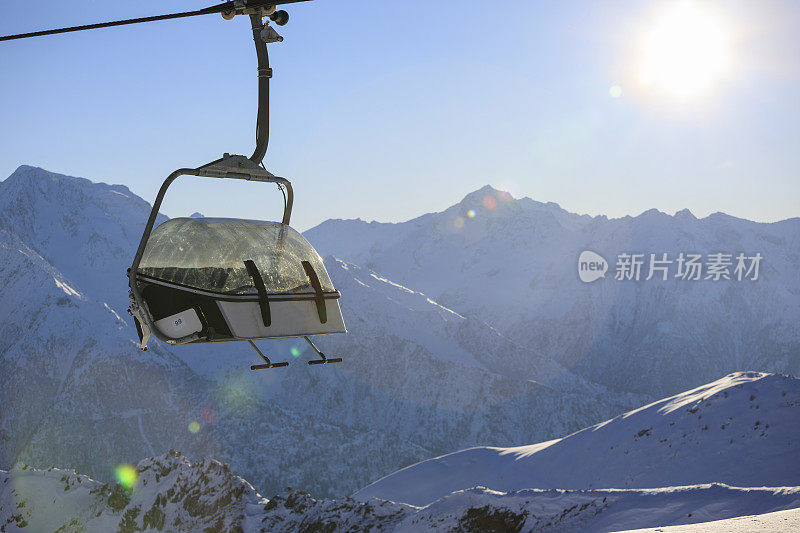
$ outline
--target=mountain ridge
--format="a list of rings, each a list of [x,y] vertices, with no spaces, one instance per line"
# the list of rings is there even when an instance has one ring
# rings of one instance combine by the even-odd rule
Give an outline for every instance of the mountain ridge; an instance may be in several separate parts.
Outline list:
[[[365,502],[374,497],[421,507],[454,492],[480,486],[504,492],[519,491],[527,488],[576,490],[591,488],[643,489],[656,487],[697,485],[705,483],[723,483],[734,486],[794,486],[800,478],[800,464],[795,459],[800,443],[800,378],[754,372],[738,372],[689,391],[638,408],[556,440],[512,448],[481,447],[468,449],[421,462],[381,479],[357,492],[354,497]]]
[[[586,218],[521,200],[510,200],[489,195],[479,201],[479,193],[467,205],[457,204],[443,211],[395,224],[371,224],[354,221],[328,221],[304,233],[321,254],[334,253],[340,259],[370,268],[404,285],[415,287],[436,301],[463,314],[484,321],[526,349],[542,354],[585,378],[617,390],[668,395],[723,374],[745,368],[800,373],[800,336],[792,324],[800,320],[800,287],[795,266],[800,255],[800,218],[771,223],[746,222],[724,214],[700,218],[649,211],[637,217]],[[714,253],[762,255],[758,280],[715,282],[710,280],[690,281],[675,279],[678,255],[682,253],[700,253],[705,261]],[[638,281],[615,280],[615,257],[640,252],[645,260],[667,253],[671,270],[667,280],[647,280],[647,262]],[[588,285],[581,282],[577,274],[578,256],[587,249],[598,253],[610,263],[606,277]],[[699,349],[704,352],[700,358],[687,356]]]

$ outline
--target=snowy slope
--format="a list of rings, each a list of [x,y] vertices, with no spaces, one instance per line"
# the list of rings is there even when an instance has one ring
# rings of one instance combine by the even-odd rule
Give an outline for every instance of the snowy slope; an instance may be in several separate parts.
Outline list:
[[[374,497],[417,505],[426,505],[455,491],[481,486],[505,492],[526,489],[649,488],[719,482],[737,486],[796,486],[800,477],[800,380],[787,376],[749,372],[733,374],[693,390],[662,400],[557,440],[519,448],[473,448],[422,462],[388,476],[357,492],[355,498],[365,500]]]
[[[174,434],[174,427],[185,427],[186,413],[195,410],[202,382],[178,359],[158,347],[145,354],[136,349],[131,338],[129,325],[109,306],[76,289],[77,284],[66,278],[40,255],[5,230],[0,230],[0,279],[4,280],[0,315],[0,460],[5,467],[19,460],[51,465],[66,465],[86,471],[105,473],[122,460],[154,453],[154,444],[162,440],[177,445],[189,445],[183,434]]]
[[[625,533],[637,532],[642,533],[692,533],[697,532],[718,533],[776,533],[800,530],[800,508],[755,515],[751,515],[687,525],[659,527],[631,530]]]
[[[795,326],[800,319],[800,279],[795,272],[800,250],[800,218],[765,225],[718,213],[699,220],[686,210],[671,216],[652,209],[635,217],[612,219],[571,214],[552,203],[542,203],[526,198],[516,200],[487,186],[447,209],[398,224],[369,223],[358,220],[330,220],[304,234],[320,251],[375,270],[398,283],[416,288],[441,304],[489,324],[531,352],[545,356],[591,380],[615,389],[662,395],[673,394],[743,368],[800,374],[800,331]],[[613,280],[616,256],[620,253],[669,254],[673,261],[678,253],[761,253],[764,258],[758,281],[695,281],[654,279],[634,281]],[[582,283],[577,274],[577,259],[583,250],[597,251],[611,263],[607,277],[590,284]]]
[[[604,489],[569,491],[561,490],[527,490],[505,493],[478,488],[455,492],[425,507],[399,524],[396,531],[505,531],[546,532],[579,531],[584,532],[608,532],[636,528],[705,522],[750,514],[761,514],[800,507],[800,487],[773,487],[741,488],[718,484],[701,485],[655,489]]]

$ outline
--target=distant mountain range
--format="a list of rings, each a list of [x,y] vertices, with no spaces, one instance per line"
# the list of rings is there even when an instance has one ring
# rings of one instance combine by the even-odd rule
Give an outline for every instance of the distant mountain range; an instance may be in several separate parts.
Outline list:
[[[34,469],[20,463],[11,471],[0,471],[0,524],[13,530],[26,527],[36,531],[139,531],[143,530],[280,532],[309,531],[498,531],[595,532],[696,523],[699,531],[729,531],[736,525],[752,530],[758,525],[785,532],[800,521],[800,487],[790,485],[799,479],[800,465],[796,460],[800,443],[800,379],[771,374],[739,373],[622,415],[555,441],[511,449],[475,448],[426,461],[398,472],[358,492],[354,498],[316,499],[304,492],[287,489],[266,500],[227,466],[210,459],[192,462],[176,451],[140,461],[126,485],[101,483],[71,471]],[[747,515],[744,523],[730,519]]]
[[[319,340],[325,352],[345,357],[343,364],[308,368],[305,346],[290,340],[262,345],[272,358],[296,362],[287,369],[251,374],[252,351],[239,345],[172,348],[157,342],[144,354],[135,347],[135,332],[126,313],[128,269],[150,206],[127,189],[22,166],[0,186],[0,469],[21,461],[40,467],[73,468],[107,482],[115,465],[179,449],[191,458],[216,457],[268,495],[290,485],[320,496],[344,496],[400,468],[453,450],[477,446],[518,446],[559,437],[654,400],[743,369],[797,373],[800,360],[797,262],[800,255],[800,220],[764,225],[718,215],[698,220],[683,212],[673,217],[655,212],[617,220],[568,214],[553,204],[514,199],[489,187],[471,194],[456,206],[399,225],[330,220],[305,234],[321,253],[338,289],[349,334]],[[615,281],[612,276],[584,285],[577,277],[577,257],[584,248],[594,250],[610,261],[620,252],[759,252],[764,256],[760,280],[739,282]],[[199,422],[199,432],[188,431],[190,422]]]
[[[399,283],[414,288],[463,315],[491,325],[526,352],[540,354],[588,380],[618,390],[659,396],[672,394],[742,369],[799,373],[800,364],[800,244],[800,217],[765,225],[717,213],[699,220],[686,209],[671,216],[656,210],[617,219],[572,214],[551,203],[542,203],[526,198],[518,199],[487,186],[466,196],[458,205],[402,223],[391,224],[353,220],[329,220],[305,233],[320,252],[374,270]],[[750,256],[762,255],[758,280],[733,278],[735,264],[727,269],[732,280],[707,281],[705,269],[699,281],[676,278],[679,254],[700,254],[705,262],[716,253]],[[578,257],[586,250],[597,252],[610,263],[606,277],[588,285],[578,277]],[[639,280],[615,280],[615,265],[620,254],[643,254],[645,263]],[[659,271],[648,281],[650,254],[672,261],[666,282]]]

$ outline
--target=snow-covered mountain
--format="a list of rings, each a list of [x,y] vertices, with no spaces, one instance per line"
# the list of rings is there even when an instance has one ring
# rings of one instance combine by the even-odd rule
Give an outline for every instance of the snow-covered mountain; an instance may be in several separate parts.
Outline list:
[[[262,491],[272,492],[286,485],[300,486],[319,495],[343,495],[403,466],[458,448],[484,444],[520,444],[569,432],[644,402],[647,396],[610,391],[509,340],[489,324],[445,307],[417,290],[401,285],[370,269],[328,257],[325,264],[344,296],[342,303],[350,334],[321,340],[324,351],[344,356],[345,363],[318,368],[305,366],[305,346],[291,341],[263,345],[275,360],[299,358],[285,371],[251,373],[248,367],[254,357],[247,347],[236,345],[171,348],[157,342],[144,354],[134,347],[135,332],[126,313],[127,281],[125,275],[148,213],[148,204],[125,189],[23,166],[0,185],[0,353],[0,467],[8,468],[18,459],[37,466],[73,468],[107,481],[115,464],[178,449],[193,457],[211,456],[228,462]],[[190,422],[199,422],[199,431],[189,431]]]
[[[28,166],[22,166],[0,184],[0,228],[12,233],[30,246],[65,277],[85,292],[103,296],[102,300],[117,310],[126,310],[127,291],[119,289],[126,283],[125,269],[129,267],[151,206],[124,186],[93,182],[87,179],[69,177]],[[162,216],[157,222],[163,222],[167,218]]]
[[[227,466],[209,459],[193,464],[178,452],[170,452],[165,455],[140,461],[135,470],[135,483],[127,487],[117,483],[101,483],[71,471],[56,469],[38,470],[23,464],[8,472],[0,472],[0,524],[13,530],[27,528],[36,531],[136,531],[150,530],[187,531],[240,531],[251,509],[265,503],[251,485],[231,472]]]
[[[682,394],[661,400],[559,439],[515,448],[472,448],[419,463],[384,478],[356,493],[356,499],[367,500],[372,497],[423,506],[456,491],[478,486],[506,492],[527,489],[645,488],[692,485],[719,482],[735,486],[796,486],[800,476],[800,379],[782,375],[748,372],[734,374]]]
[[[138,462],[138,477],[128,476],[129,488],[97,482],[73,472],[55,469],[37,470],[18,463],[12,471],[0,472],[0,524],[14,529],[27,526],[35,530],[146,530],[196,531],[200,529],[258,531],[577,531],[594,532],[697,523],[699,532],[715,526],[721,532],[729,522],[705,523],[745,516],[749,525],[755,520],[781,527],[796,519],[800,503],[797,450],[800,415],[800,379],[770,374],[740,373],[647,406],[553,442],[509,450],[484,450],[481,457],[468,450],[409,467],[357,493],[355,498],[316,499],[304,492],[287,489],[267,500],[228,467],[213,460],[191,461],[176,451]],[[715,482],[687,483],[722,478],[746,483],[740,486]],[[374,497],[376,493],[392,496],[393,502]],[[504,488],[493,491],[475,480]],[[751,428],[753,416],[764,418]],[[547,488],[564,483],[572,488]],[[703,425],[720,424],[715,430]]]
[[[487,186],[440,213],[431,213],[397,225],[357,220],[329,220],[305,233],[319,251],[375,270],[395,281],[421,291],[434,300],[469,317],[488,323],[528,352],[537,353],[590,380],[620,391],[632,391],[659,396],[670,395],[744,368],[800,374],[800,275],[800,217],[769,224],[757,223],[718,213],[699,220],[686,210],[671,216],[653,209],[638,216],[615,219],[572,214],[551,203],[541,203],[528,198],[517,199]],[[701,253],[705,262],[714,253],[762,255],[758,280],[676,280],[679,253]],[[577,268],[580,252],[588,250],[598,253],[610,264],[606,277],[587,285],[579,279]],[[614,279],[616,260],[620,253],[645,254],[640,281]],[[650,253],[660,259],[665,252],[672,263],[665,282],[658,271],[647,281]]]

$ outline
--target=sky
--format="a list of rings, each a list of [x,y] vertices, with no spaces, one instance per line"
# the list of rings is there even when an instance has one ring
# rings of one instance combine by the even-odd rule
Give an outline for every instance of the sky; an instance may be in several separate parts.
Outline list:
[[[675,66],[672,51],[686,45],[687,38],[667,39],[667,57],[659,57],[653,41],[680,1],[439,1],[425,3],[354,0],[316,0],[287,7],[292,20],[278,30],[286,40],[269,46],[273,70],[271,140],[265,163],[269,170],[292,181],[296,193],[293,225],[303,231],[329,218],[399,221],[446,208],[486,183],[514,194],[557,203],[571,212],[620,217],[656,208],[671,214],[686,207],[700,217],[718,211],[766,223],[800,215],[800,2],[761,0],[693,1],[705,17],[700,33],[722,39],[687,51],[697,70],[686,81],[685,60]],[[0,43],[0,180],[23,164],[125,186],[151,202],[164,178],[176,168],[201,165],[228,153],[252,154],[256,104],[256,64],[248,18],[209,16]],[[205,215],[280,220],[281,194],[271,185],[182,177],[170,190],[162,209],[168,216]],[[104,2],[96,0],[45,0],[2,14],[0,35],[194,9],[214,3],[191,0]],[[700,90],[690,84],[713,73]],[[705,59],[723,41],[724,52]]]

